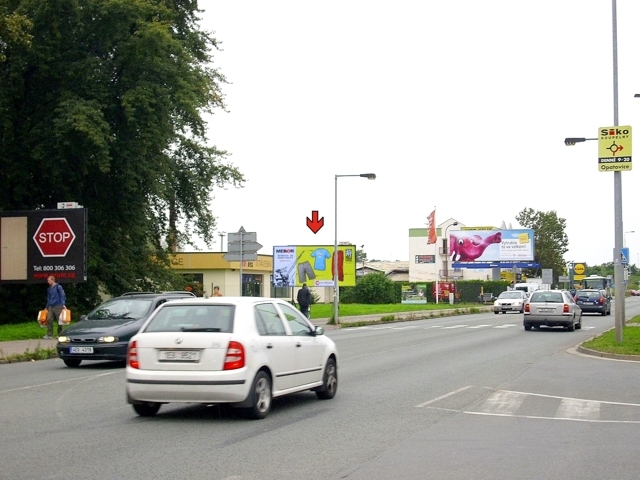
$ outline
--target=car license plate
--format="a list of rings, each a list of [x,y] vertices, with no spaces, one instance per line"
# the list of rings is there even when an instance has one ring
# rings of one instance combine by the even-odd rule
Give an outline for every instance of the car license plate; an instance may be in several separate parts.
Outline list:
[[[94,354],[93,347],[75,347],[71,346],[69,350],[70,353],[85,354]]]
[[[540,308],[537,310],[541,313],[550,313],[554,311],[554,309],[552,308]]]
[[[174,361],[181,362],[195,362],[199,360],[199,351],[195,350],[161,350],[159,360],[166,362]]]
[[[596,303],[594,302],[583,302],[584,305],[593,305]]]

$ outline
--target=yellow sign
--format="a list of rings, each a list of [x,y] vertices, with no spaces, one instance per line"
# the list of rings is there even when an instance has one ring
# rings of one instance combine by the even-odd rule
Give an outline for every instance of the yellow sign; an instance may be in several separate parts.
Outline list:
[[[575,275],[574,277],[574,281],[580,281],[584,279],[585,277],[586,279],[586,275]]]
[[[582,275],[585,273],[586,269],[586,268],[585,264],[581,263],[578,263],[574,264],[574,273],[577,275]],[[575,275],[574,278],[576,278]]]
[[[598,134],[598,170],[601,172],[626,171],[632,170],[632,126],[612,126],[610,127],[600,127]]]

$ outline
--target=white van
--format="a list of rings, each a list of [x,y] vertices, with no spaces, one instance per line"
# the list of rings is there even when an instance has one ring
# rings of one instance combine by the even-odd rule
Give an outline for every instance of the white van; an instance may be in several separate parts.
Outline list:
[[[540,285],[536,283],[518,283],[514,285],[513,289],[516,290],[520,290],[525,292],[527,296],[527,298],[535,291],[539,289],[540,289]]]

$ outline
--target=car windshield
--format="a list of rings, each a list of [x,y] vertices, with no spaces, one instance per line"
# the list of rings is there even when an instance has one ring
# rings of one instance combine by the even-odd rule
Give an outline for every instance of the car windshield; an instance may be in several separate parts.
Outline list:
[[[233,332],[234,306],[221,304],[213,305],[171,305],[167,304],[160,309],[144,329],[144,332],[218,332],[229,333]]]
[[[531,298],[530,303],[564,303],[564,299],[562,293],[558,292],[534,292]]]
[[[502,292],[499,296],[498,299],[522,299],[522,294],[521,292],[511,291],[504,291],[506,292]]]
[[[128,320],[134,319],[135,320],[142,318],[147,314],[151,307],[152,299],[132,298],[117,298],[104,303],[87,315],[87,320],[119,319]]]

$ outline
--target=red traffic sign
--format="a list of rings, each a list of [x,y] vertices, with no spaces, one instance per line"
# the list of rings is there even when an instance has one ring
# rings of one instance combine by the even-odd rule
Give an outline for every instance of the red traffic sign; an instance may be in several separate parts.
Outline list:
[[[44,218],[41,222],[33,238],[37,246],[43,257],[65,257],[76,237],[66,218]]]

